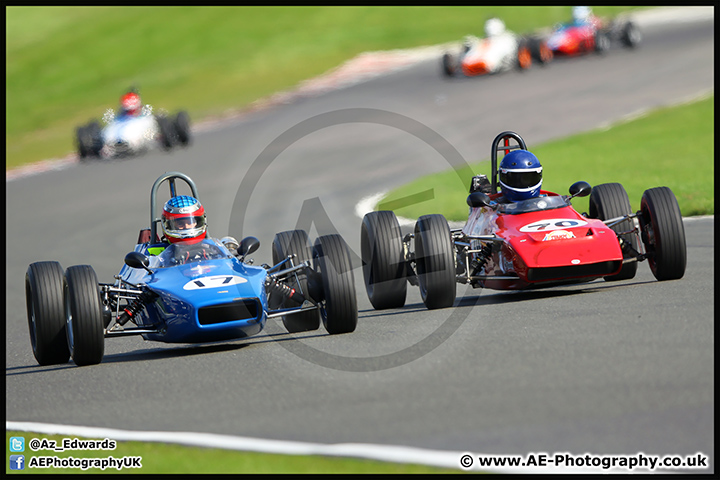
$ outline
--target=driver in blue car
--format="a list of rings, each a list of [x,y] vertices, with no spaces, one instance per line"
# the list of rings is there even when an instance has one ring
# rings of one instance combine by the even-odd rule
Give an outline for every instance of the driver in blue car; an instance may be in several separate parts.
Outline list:
[[[498,169],[500,187],[502,194],[496,201],[498,203],[519,202],[540,196],[540,192],[542,183],[542,166],[536,156],[529,151],[520,149],[521,150],[514,150],[505,155],[502,160]]]

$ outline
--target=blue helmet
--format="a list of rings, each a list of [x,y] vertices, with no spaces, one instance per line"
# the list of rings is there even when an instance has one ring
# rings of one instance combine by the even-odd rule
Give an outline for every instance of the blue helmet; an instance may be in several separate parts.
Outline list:
[[[498,170],[500,187],[503,194],[509,201],[517,202],[539,196],[542,180],[542,167],[536,156],[530,152],[525,150],[514,150],[503,157]]]

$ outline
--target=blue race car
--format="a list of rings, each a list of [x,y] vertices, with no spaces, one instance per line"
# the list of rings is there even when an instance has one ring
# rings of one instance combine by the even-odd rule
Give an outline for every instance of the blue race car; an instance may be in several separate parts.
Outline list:
[[[339,234],[322,235],[311,247],[305,230],[292,230],[276,234],[272,246],[273,265],[254,266],[248,256],[260,247],[256,237],[246,237],[240,243],[228,236],[219,241],[206,235],[202,241],[192,244],[161,242],[157,232],[157,192],[162,182],[169,182],[170,197],[177,197],[176,180],[184,181],[197,199],[197,188],[190,178],[180,172],[169,172],[159,177],[151,189],[151,228],[141,230],[136,248],[126,255],[124,265],[112,284],[99,283],[92,267],[88,265],[71,266],[64,271],[57,261],[35,262],[28,267],[25,281],[28,323],[34,356],[40,365],[66,364],[71,356],[77,366],[99,364],[104,356],[104,338],[141,334],[144,339],[168,343],[202,343],[237,339],[255,335],[262,331],[268,319],[280,317],[290,333],[317,330],[321,319],[329,335],[355,331],[358,316],[354,279],[349,250],[343,238]]]

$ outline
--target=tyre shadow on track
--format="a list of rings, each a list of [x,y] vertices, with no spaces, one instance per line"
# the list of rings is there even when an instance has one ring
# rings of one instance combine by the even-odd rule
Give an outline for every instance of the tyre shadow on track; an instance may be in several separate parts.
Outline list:
[[[96,368],[104,364],[137,362],[196,356],[240,350],[255,345],[278,342],[298,341],[304,339],[329,336],[326,332],[320,333],[313,332],[297,333],[278,332],[261,334],[250,338],[224,341],[223,343],[201,344],[181,344],[170,347],[162,348],[163,343],[158,343],[159,348],[150,348],[120,353],[108,354],[104,356],[102,361]],[[48,366],[32,365],[12,367],[6,369],[6,376],[10,376],[41,373],[78,367],[70,360],[68,363]],[[84,368],[93,368],[89,366]]]
[[[457,298],[451,308],[471,307],[483,305],[495,305],[558,297],[571,296],[610,290],[617,288],[623,288],[658,283],[654,280],[640,281],[631,281],[604,282],[595,282],[584,284],[575,284],[564,286],[525,290],[499,291],[494,290],[490,293],[462,296]],[[360,317],[364,319],[368,318],[426,312],[432,312],[433,310],[428,310],[423,303],[412,303],[399,308],[384,310],[365,309],[359,311]],[[435,310],[441,311],[446,309]]]
[[[181,344],[167,348],[151,348],[106,355],[100,365],[111,363],[124,363],[196,356],[234,351],[255,345],[277,342],[289,342],[328,336],[326,332],[287,333],[279,331],[280,326],[273,328],[268,325],[265,332],[253,337],[210,344]],[[543,289],[511,291],[492,291],[498,293],[472,295],[459,297],[451,308],[468,308],[484,305],[497,305],[501,304],[602,292],[618,288],[626,288],[658,283],[656,280],[636,281],[627,280],[618,282],[596,282]],[[359,310],[359,316],[363,319],[396,315],[405,315],[410,313],[435,312],[427,309],[423,303],[412,303],[401,308],[378,311],[371,309]],[[72,361],[66,364],[47,366],[31,365],[6,368],[6,376],[34,374],[77,367]]]

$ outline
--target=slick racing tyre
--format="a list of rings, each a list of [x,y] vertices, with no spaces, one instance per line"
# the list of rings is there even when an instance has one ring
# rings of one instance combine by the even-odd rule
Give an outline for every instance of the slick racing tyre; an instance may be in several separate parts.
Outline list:
[[[551,49],[547,46],[547,43],[540,39],[536,38],[530,38],[528,41],[528,45],[532,56],[532,60],[536,62],[540,65],[545,65],[551,62],[553,58],[553,53]]]
[[[378,211],[367,213],[363,219],[361,229],[361,251],[364,281],[369,300],[376,310],[403,307],[406,299],[407,287],[406,264],[401,230],[396,215],[391,211]]]
[[[595,45],[594,50],[599,55],[604,55],[610,48],[610,37],[608,33],[603,31],[597,31],[595,35],[594,41]]]
[[[325,328],[329,334],[339,334],[352,332],[356,329],[358,318],[357,303],[353,271],[349,249],[343,238],[337,234],[319,236],[315,243],[313,251],[314,269],[321,275],[324,299],[320,306],[320,314]]]
[[[92,267],[88,265],[71,266],[65,271],[64,293],[65,315],[67,324],[66,328],[68,348],[75,364],[81,366],[97,364],[101,362],[104,354],[104,321],[102,307],[96,274]]]
[[[455,259],[449,226],[444,216],[439,214],[420,216],[416,224],[414,232],[415,238],[415,264],[422,300],[428,309],[438,309],[452,306],[456,296]]]
[[[641,201],[641,234],[646,251],[649,255],[648,260],[652,273],[658,281],[678,279],[683,277],[686,267],[686,244],[685,233],[680,210],[676,198],[671,190],[667,187],[658,187],[644,191]]]
[[[182,146],[187,146],[190,141],[190,122],[189,115],[184,111],[180,111],[176,116],[173,121],[173,125],[177,139]]]
[[[164,150],[169,150],[173,147],[174,143],[174,128],[170,119],[165,116],[157,116],[156,119],[160,133],[160,142]]]
[[[59,262],[35,262],[29,266],[25,278],[26,300],[28,323],[33,354],[41,366],[67,363],[70,357],[66,336],[66,322],[63,301],[63,270]]]
[[[312,262],[312,252],[307,233],[303,230],[291,230],[276,234],[272,244],[272,259],[275,266],[289,255],[294,254],[293,264],[297,265],[303,262]],[[288,332],[292,333],[316,330],[320,327],[320,316],[317,309],[283,316],[283,323]],[[298,307],[291,300],[283,299],[278,299],[276,295],[270,294],[269,303],[272,309]],[[303,295],[307,297],[309,292],[307,275],[301,271],[297,273],[297,280],[300,284],[293,286],[301,291]],[[288,282],[292,287],[296,277],[292,275]],[[289,268],[290,264],[286,263],[283,268]]]
[[[620,38],[623,45],[628,48],[635,48],[639,45],[642,40],[642,34],[637,26],[632,22],[627,22],[622,28]]]
[[[76,144],[79,157],[82,163],[85,159],[89,156],[90,148],[87,137],[86,131],[86,127],[81,126],[76,128]]]
[[[617,182],[593,186],[589,200],[589,217],[602,220],[606,220],[626,215],[633,213],[631,207],[628,196],[623,186]],[[622,250],[624,259],[637,257],[638,241],[638,234],[632,233],[618,236]],[[623,264],[622,268],[618,274],[604,277],[605,281],[613,281],[631,279],[637,274],[637,261]],[[634,227],[633,219],[628,219],[610,228],[617,233],[631,231]]]
[[[456,61],[453,56],[449,52],[445,52],[442,57],[442,70],[444,75],[450,77],[455,76],[457,69]]]
[[[78,152],[81,162],[85,161],[90,157],[99,157],[103,144],[100,124],[96,121],[93,121],[86,125],[78,127],[76,130],[76,140]]]

